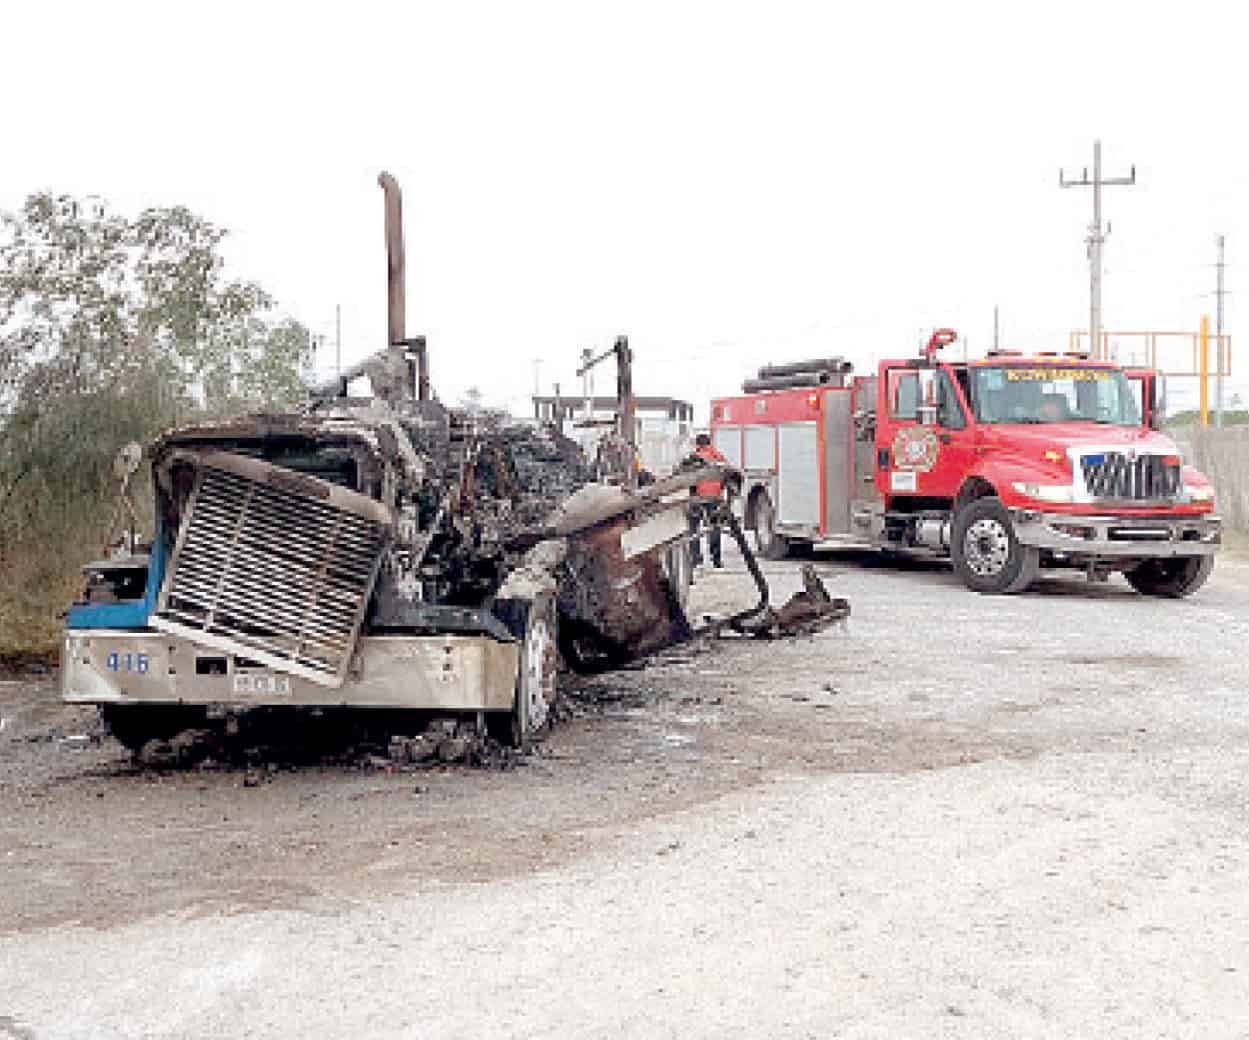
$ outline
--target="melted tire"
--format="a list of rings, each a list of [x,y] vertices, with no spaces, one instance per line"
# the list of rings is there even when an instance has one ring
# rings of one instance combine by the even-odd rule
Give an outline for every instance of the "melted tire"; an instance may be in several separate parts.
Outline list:
[[[955,571],[969,589],[984,594],[1017,594],[1028,588],[1038,578],[1040,567],[1040,550],[1022,544],[1018,541],[1008,514],[996,496],[985,496],[971,502],[954,517],[951,534],[951,555]]]
[[[1213,569],[1214,555],[1195,557],[1176,557],[1149,560],[1124,574],[1128,581],[1136,591],[1142,594],[1166,598],[1183,598],[1198,590],[1206,582]]]
[[[108,704],[99,706],[100,715],[111,735],[135,755],[151,740],[167,740],[185,730],[204,725],[205,709],[171,704]]]

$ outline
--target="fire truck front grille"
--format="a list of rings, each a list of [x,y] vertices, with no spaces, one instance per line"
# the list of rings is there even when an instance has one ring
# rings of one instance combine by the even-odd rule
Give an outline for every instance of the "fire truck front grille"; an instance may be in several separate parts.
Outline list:
[[[1102,452],[1081,456],[1081,467],[1086,487],[1094,499],[1121,501],[1154,501],[1174,499],[1179,493],[1181,485],[1180,465],[1161,455],[1142,454],[1133,457],[1121,452]]]
[[[361,495],[254,460],[217,455],[203,461],[184,517],[175,554],[151,623],[154,627],[329,686],[342,685],[390,529],[378,503]]]

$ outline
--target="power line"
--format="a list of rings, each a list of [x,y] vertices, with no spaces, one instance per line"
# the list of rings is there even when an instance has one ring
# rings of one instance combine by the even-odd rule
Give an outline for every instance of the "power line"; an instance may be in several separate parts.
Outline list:
[[[1094,140],[1093,178],[1089,178],[1088,169],[1084,168],[1081,179],[1067,179],[1060,168],[1060,188],[1089,186],[1093,188],[1093,219],[1086,239],[1090,264],[1090,343],[1094,358],[1101,355],[1101,308],[1102,248],[1110,229],[1109,222],[1103,232],[1101,214],[1101,190],[1103,186],[1123,185],[1130,186],[1136,184],[1136,172],[1133,164],[1129,177],[1103,178],[1101,172],[1101,140]]]

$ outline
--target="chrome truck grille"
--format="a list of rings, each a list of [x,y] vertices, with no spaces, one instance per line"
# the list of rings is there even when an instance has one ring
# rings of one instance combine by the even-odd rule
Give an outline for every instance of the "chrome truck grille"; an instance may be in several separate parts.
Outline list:
[[[1092,498],[1119,501],[1157,501],[1174,499],[1179,493],[1181,485],[1180,465],[1172,457],[1152,454],[1129,455],[1123,452],[1107,451],[1082,455],[1080,462],[1085,485]]]
[[[188,499],[173,557],[151,623],[154,628],[332,687],[342,686],[391,528],[389,512],[379,503],[361,494],[254,459],[213,452],[200,458],[195,486]]]

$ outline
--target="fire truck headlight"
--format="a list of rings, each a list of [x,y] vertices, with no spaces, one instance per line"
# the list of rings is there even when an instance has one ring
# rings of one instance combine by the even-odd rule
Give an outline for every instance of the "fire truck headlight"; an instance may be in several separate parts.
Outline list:
[[[1073,489],[1071,485],[1043,485],[1027,482],[1013,482],[1013,488],[1018,494],[1037,501],[1055,503],[1069,503],[1073,501]]]
[[[1209,485],[1194,486],[1190,485],[1185,485],[1185,492],[1190,502],[1197,503],[1213,502],[1215,494],[1214,488]]]

